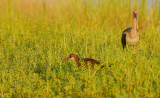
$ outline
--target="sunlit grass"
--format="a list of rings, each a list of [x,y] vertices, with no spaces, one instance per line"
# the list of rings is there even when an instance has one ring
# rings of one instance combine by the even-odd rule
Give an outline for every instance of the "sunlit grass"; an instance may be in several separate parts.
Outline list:
[[[91,0],[55,0],[51,2],[46,2],[35,0],[31,2],[27,0],[1,0],[0,3],[0,78],[0,97],[61,97],[65,96],[72,97],[160,97],[160,46],[160,6],[156,5],[158,0],[153,1],[153,6],[148,12],[146,0],[142,0],[138,6],[138,0],[132,2],[129,0],[122,1],[118,0],[100,0],[95,2]],[[134,51],[130,46],[127,51],[123,51],[121,43],[121,37],[122,31],[128,27],[132,26],[132,13],[135,8],[139,11],[138,17],[139,23],[140,40]],[[101,69],[96,65],[94,70],[82,68],[78,68],[75,62],[71,60],[64,63],[62,61],[68,57],[72,53],[77,54],[81,58],[88,57],[99,60],[105,67]]]

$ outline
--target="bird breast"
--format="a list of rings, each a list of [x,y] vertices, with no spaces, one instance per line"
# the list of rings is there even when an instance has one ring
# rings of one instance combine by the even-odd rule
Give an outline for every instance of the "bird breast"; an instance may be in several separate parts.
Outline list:
[[[140,33],[136,32],[132,35],[128,34],[126,36],[126,40],[127,44],[131,45],[135,45],[139,40],[139,34]]]

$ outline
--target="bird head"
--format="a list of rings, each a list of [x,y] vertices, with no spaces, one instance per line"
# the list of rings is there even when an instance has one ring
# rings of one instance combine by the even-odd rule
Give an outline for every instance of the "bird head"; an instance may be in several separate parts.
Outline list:
[[[134,10],[133,13],[134,15],[138,15],[138,11],[136,10]]]
[[[78,55],[72,54],[71,54],[68,58],[63,61],[64,62],[68,61],[70,59],[79,60],[79,59]]]

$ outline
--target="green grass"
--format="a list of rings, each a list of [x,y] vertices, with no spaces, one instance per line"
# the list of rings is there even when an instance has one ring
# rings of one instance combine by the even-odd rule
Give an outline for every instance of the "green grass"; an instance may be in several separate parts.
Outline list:
[[[36,3],[19,0],[15,1],[16,0],[2,0],[0,4],[0,83],[0,97],[79,97],[160,97],[160,6],[155,6],[157,1],[155,0],[155,3],[150,11],[148,15],[146,0],[142,0],[141,4],[138,6],[136,2],[131,4],[130,0],[123,1],[117,0],[109,1],[111,0],[102,0],[102,3],[95,3],[92,1],[87,2],[82,0],[69,0],[65,3],[61,0],[57,1],[53,3],[37,2]],[[138,17],[139,23],[140,40],[134,51],[130,46],[127,51],[123,51],[121,43],[121,35],[123,30],[132,25],[132,12],[135,8],[139,11]],[[81,58],[88,57],[99,60],[105,67],[100,70],[99,66],[95,66],[95,70],[80,68],[78,68],[75,62],[71,60],[64,63],[62,61],[68,57],[72,53],[77,54]]]

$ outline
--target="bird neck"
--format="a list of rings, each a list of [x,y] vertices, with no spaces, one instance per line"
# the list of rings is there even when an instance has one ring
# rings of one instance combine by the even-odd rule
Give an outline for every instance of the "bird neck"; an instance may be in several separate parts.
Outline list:
[[[134,14],[133,17],[133,21],[132,28],[134,31],[138,31],[138,22],[137,15]]]
[[[75,58],[75,59],[76,62],[79,68],[81,65],[79,61],[79,57],[77,58]]]

